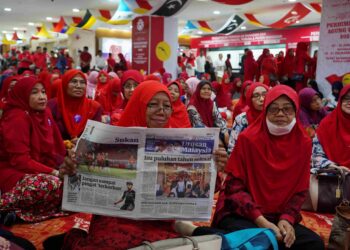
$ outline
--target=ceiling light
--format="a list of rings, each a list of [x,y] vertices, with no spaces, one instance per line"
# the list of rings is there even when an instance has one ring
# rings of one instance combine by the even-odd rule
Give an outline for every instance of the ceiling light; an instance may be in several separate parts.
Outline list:
[[[290,2],[296,2],[296,0],[287,0]]]
[[[6,34],[8,32],[6,31],[2,31],[3,34]]]
[[[48,21],[52,21],[52,17],[46,17],[47,22]]]
[[[201,31],[196,32],[199,34],[203,34],[203,32]]]
[[[299,21],[298,19],[296,22],[297,24],[301,22]]]
[[[29,27],[30,26],[34,26],[34,23],[32,22],[28,22]]]
[[[297,15],[299,13],[296,11],[292,11],[291,14],[293,15]]]
[[[243,26],[239,29],[243,30],[246,30],[246,26]]]
[[[72,11],[75,12],[80,12],[80,10],[76,8],[73,8]]]
[[[10,8],[3,8],[5,9],[3,10],[9,12],[13,10]]]
[[[213,14],[218,15],[221,13],[220,11],[216,10],[217,11],[213,11]]]
[[[18,30],[18,28],[16,27],[14,27],[13,30]]]

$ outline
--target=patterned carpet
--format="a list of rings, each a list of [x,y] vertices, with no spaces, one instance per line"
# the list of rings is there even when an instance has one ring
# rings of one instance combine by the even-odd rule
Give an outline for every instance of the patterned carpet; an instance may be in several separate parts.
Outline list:
[[[89,227],[91,216],[90,214],[76,213],[66,217],[62,217],[49,220],[38,223],[30,224],[18,224],[6,229],[11,231],[15,234],[19,236],[23,237],[29,240],[36,246],[38,250],[43,250],[42,242],[48,237],[66,232],[74,226],[75,227],[81,228],[86,230]],[[308,212],[303,211],[302,213],[303,217],[302,224],[319,234],[324,241],[327,246],[332,222],[334,216],[329,214],[319,214]],[[195,224],[207,227],[210,223],[208,222],[204,222]]]

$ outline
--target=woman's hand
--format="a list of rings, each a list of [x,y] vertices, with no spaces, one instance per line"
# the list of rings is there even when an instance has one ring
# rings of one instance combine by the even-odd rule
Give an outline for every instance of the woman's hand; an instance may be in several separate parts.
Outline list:
[[[217,172],[221,172],[224,171],[226,165],[228,160],[228,155],[222,143],[220,141],[219,146],[219,148],[215,150],[214,154],[214,158],[215,164],[217,168]]]
[[[286,247],[289,248],[292,246],[295,241],[296,238],[295,233],[294,227],[286,220],[280,220],[277,225],[278,225],[278,227],[282,233],[283,238],[283,242],[284,242]]]
[[[261,215],[255,221],[255,223],[258,227],[263,228],[268,228],[273,230],[278,241],[282,241],[283,237],[282,238],[281,230],[273,223],[272,223],[265,218],[265,217]]]
[[[339,166],[333,163],[328,165],[329,168],[333,168],[341,170],[342,172],[346,172],[344,173],[350,172],[350,169],[344,166]]]
[[[66,174],[70,176],[76,174],[77,166],[76,160],[75,157],[75,152],[72,150],[68,150],[68,156],[65,157],[64,162],[60,167],[59,170],[59,176],[62,180],[64,176]]]

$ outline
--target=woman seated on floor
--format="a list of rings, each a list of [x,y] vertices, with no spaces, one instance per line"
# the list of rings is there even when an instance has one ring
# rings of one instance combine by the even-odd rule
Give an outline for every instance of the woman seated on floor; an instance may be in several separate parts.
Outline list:
[[[316,169],[331,167],[340,168],[348,172],[350,171],[350,95],[350,85],[347,85],[341,90],[338,101],[337,107],[325,118],[322,121],[316,132],[316,136],[313,138],[312,167]]]
[[[203,80],[199,82],[187,108],[192,127],[210,127],[208,128],[216,127],[220,128],[220,133],[224,139],[225,146],[226,144],[227,146],[229,137],[228,130],[226,126],[226,121],[222,117],[214,101],[211,100],[212,91],[212,87],[210,81]]]
[[[246,102],[247,104],[246,111],[235,117],[229,139],[228,149],[228,153],[231,154],[232,150],[233,150],[239,135],[242,132],[248,127],[248,125],[253,123],[259,116],[262,113],[265,97],[268,91],[268,87],[261,83],[255,83],[251,85],[246,94]]]
[[[175,230],[174,226],[182,225],[182,223],[175,223],[170,220],[135,220],[120,218],[94,215],[92,219],[90,229],[88,234],[83,230],[73,229],[65,236],[63,249],[86,249],[128,249],[139,245],[144,241],[154,241],[171,238],[179,237],[180,234]],[[154,128],[167,128],[172,111],[171,98],[166,86],[156,81],[145,81],[136,88],[119,122],[118,126],[128,127],[132,127],[136,126]],[[216,151],[216,165],[221,168],[226,164],[227,154],[223,148]],[[195,227],[189,226],[191,232]],[[74,166],[73,159],[70,166]]]
[[[66,151],[59,131],[53,119],[50,111],[47,107],[47,98],[43,84],[34,77],[26,77],[19,80],[8,96],[6,107],[0,125],[0,188],[1,192],[0,211],[5,212],[15,212],[16,216],[21,219],[28,222],[34,222],[44,220],[48,218],[65,215],[61,212],[62,186],[62,182],[60,178],[66,169],[58,168],[63,162]]]
[[[311,140],[306,134],[296,116],[299,110],[298,97],[295,91],[286,85],[278,85],[270,90],[266,96],[262,115],[240,135],[226,167],[228,174],[218,200],[212,226],[228,231],[235,231],[248,228],[271,228],[279,241],[279,249],[324,249],[324,245],[320,237],[314,232],[299,224],[301,220],[300,210],[308,191],[310,174]]]
[[[87,80],[85,74],[78,70],[73,69],[67,71],[62,77],[62,82],[61,87],[58,89],[57,98],[49,99],[48,106],[51,110],[53,117],[56,122],[64,140],[75,140],[80,136],[84,129],[87,121],[89,119],[97,121],[101,121],[102,109],[101,105],[95,101],[87,98],[86,93]]]

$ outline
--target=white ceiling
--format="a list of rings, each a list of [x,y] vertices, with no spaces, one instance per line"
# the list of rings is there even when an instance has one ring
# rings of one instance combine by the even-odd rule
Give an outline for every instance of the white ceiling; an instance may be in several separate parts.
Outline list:
[[[86,9],[103,9],[116,10],[120,0],[0,0],[0,32],[13,32],[14,28],[18,29],[19,34],[21,29],[26,31],[27,36],[35,32],[35,28],[27,25],[29,21],[38,24],[44,22],[48,22],[45,17],[52,16],[57,21],[60,16],[82,16]],[[204,20],[212,22],[217,26],[223,25],[228,18],[233,14],[237,14],[244,18],[243,13],[253,13],[263,23],[270,24],[278,20],[288,12],[292,7],[294,3],[291,3],[287,0],[254,0],[248,4],[232,6],[218,3],[208,0],[190,0],[189,5],[182,11],[176,15],[179,21],[179,31],[181,31],[187,20]],[[314,24],[320,22],[320,14],[312,10],[298,25]],[[110,25],[111,28],[120,29],[130,29],[130,25],[118,26]],[[246,22],[244,25],[249,30],[260,29]],[[318,2],[322,0],[304,0],[299,2],[305,3]],[[80,13],[74,13],[71,9],[76,8],[81,9]],[[218,15],[212,14],[214,10],[218,10],[222,13]],[[11,12],[4,11],[5,7],[12,8]]]

